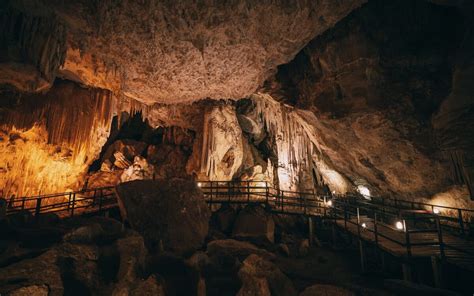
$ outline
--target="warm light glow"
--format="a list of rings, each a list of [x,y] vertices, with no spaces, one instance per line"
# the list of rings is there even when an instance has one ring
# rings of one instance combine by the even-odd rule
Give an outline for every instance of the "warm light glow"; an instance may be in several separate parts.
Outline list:
[[[364,228],[368,227],[367,226],[365,222],[360,225]]]
[[[198,182],[197,185],[198,187],[202,187],[202,183],[200,182]]]
[[[360,185],[357,188],[358,192],[365,198],[370,200],[371,194],[370,195],[370,191],[366,186]]]
[[[399,230],[403,230],[404,228],[403,223],[401,221],[397,221],[395,224],[396,228]]]
[[[333,205],[332,200],[328,200],[326,203],[327,206],[331,207]]]
[[[439,208],[434,207],[436,208],[433,209],[433,213],[437,215],[437,214],[441,213],[440,212]]]

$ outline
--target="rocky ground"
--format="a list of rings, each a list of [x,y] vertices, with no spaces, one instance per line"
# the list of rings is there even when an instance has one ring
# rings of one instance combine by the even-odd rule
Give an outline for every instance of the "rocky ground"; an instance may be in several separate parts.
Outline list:
[[[382,277],[375,275],[360,276],[357,257],[347,250],[337,251],[319,243],[311,247],[306,236],[306,220],[274,215],[259,205],[250,205],[240,208],[224,205],[211,214],[200,197],[200,191],[193,192],[188,186],[189,180],[176,179],[169,183],[169,187],[158,181],[137,181],[121,184],[118,189],[124,223],[112,217],[119,216],[117,211],[108,217],[78,217],[60,221],[55,215],[46,215],[37,219],[21,212],[3,222],[0,256],[0,293],[8,295],[306,295],[397,295],[385,290]],[[180,190],[171,188],[187,188],[186,193],[176,198],[170,198]],[[142,215],[134,214],[139,209]]]

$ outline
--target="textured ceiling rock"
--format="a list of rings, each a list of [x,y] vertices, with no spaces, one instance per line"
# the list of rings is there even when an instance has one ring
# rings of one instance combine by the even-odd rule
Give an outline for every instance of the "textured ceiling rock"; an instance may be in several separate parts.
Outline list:
[[[16,8],[31,13],[50,9],[68,30],[68,48],[65,62],[60,71],[61,76],[95,87],[111,89],[146,103],[160,102],[165,103],[187,102],[205,98],[243,98],[254,92],[275,69],[277,65],[288,62],[309,40],[325,31],[365,1],[361,0],[335,1],[331,0],[313,1],[306,0],[278,1],[183,1],[179,2],[173,1],[44,1],[40,4],[23,1],[11,1]]]

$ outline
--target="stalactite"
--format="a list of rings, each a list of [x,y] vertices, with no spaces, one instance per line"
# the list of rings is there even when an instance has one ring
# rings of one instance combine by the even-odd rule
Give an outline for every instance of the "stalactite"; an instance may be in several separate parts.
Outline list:
[[[56,85],[46,96],[36,95],[27,96],[20,99],[20,103],[12,109],[7,109],[0,123],[2,132],[9,141],[0,141],[0,148],[2,155],[2,164],[0,186],[9,194],[23,195],[61,191],[68,189],[77,189],[89,165],[99,153],[109,134],[114,108],[110,92],[102,90],[86,90],[72,84],[63,82]]]
[[[348,182],[344,177],[334,170],[322,159],[317,134],[300,114],[301,110],[297,110],[292,107],[282,104],[276,101],[269,95],[261,93],[251,96],[257,112],[264,123],[267,133],[275,139],[278,161],[276,173],[278,176],[280,188],[285,190],[289,189],[294,190],[313,190],[315,185],[312,179],[313,169],[315,169],[332,188],[330,188],[340,193],[345,193],[348,189]],[[316,120],[313,113],[311,119]]]
[[[31,16],[11,9],[0,12],[0,24],[2,24],[2,31],[0,34],[0,41],[9,47],[10,51],[14,49],[15,53],[10,58],[17,63],[19,58],[23,63],[31,63],[36,67],[45,79],[51,83],[56,76],[56,73],[60,66],[64,64],[66,53],[66,29],[58,20],[54,15],[48,17],[38,16]]]

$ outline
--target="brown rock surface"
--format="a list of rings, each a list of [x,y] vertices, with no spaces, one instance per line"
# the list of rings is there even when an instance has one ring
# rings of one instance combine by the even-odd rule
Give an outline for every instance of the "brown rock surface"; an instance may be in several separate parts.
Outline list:
[[[160,180],[134,181],[118,185],[116,189],[123,218],[128,220],[132,227],[142,234],[148,247],[154,250],[162,250],[174,252],[180,254],[197,249],[201,246],[208,232],[208,226],[210,214],[201,192],[194,181],[189,179],[173,179],[169,180]]]
[[[239,276],[242,281],[242,286],[237,295],[243,296],[246,295],[271,295],[275,296],[279,295],[284,296],[298,295],[291,281],[272,263],[254,254],[253,254],[245,259],[242,266],[239,271]]]
[[[288,62],[310,39],[324,31],[361,4],[364,0],[356,0],[340,2],[325,0],[320,2],[308,1],[275,1],[251,2],[243,1],[227,2],[215,1],[196,3],[192,1],[174,2],[123,2],[119,3],[99,2],[92,4],[87,1],[65,2],[46,2],[36,6],[26,1],[10,4],[18,9],[24,9],[30,14],[40,14],[47,16],[55,14],[67,32],[67,50],[62,46],[60,51],[66,60],[60,71],[60,75],[92,86],[116,90],[129,97],[150,103],[155,102],[175,103],[206,98],[242,98],[254,92],[278,65]],[[35,38],[30,30],[26,30],[24,39],[29,40]],[[57,64],[51,62],[51,67],[57,71]],[[34,55],[41,55],[33,48]],[[41,37],[45,39],[48,35],[44,33]],[[66,38],[58,38],[64,43]]]

